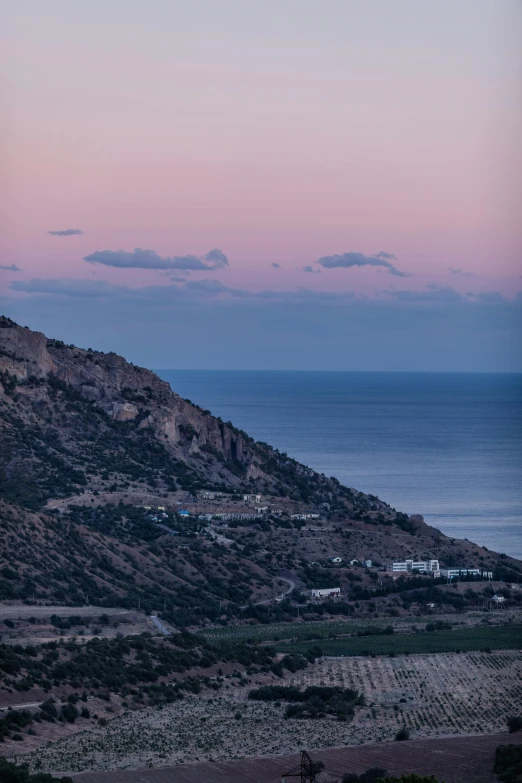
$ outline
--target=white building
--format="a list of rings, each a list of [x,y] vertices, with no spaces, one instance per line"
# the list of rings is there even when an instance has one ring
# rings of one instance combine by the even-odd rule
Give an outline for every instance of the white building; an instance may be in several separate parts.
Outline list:
[[[340,587],[333,587],[335,588],[312,589],[311,593],[312,597],[320,598],[321,597],[332,597],[341,595],[341,591]]]
[[[448,568],[446,569],[440,569],[441,575],[449,579],[457,578],[463,576],[480,576],[486,579],[492,579],[493,575],[493,572],[484,570],[477,568]]]
[[[249,502],[253,502],[260,503],[261,501],[261,495],[259,494],[244,494],[243,497],[243,501],[248,503]]]
[[[364,562],[366,568],[371,568],[372,566],[372,560],[370,559],[365,560],[365,564]]]
[[[408,573],[413,571],[430,573],[432,574],[440,571],[439,562],[438,560],[416,561],[409,559],[402,562],[394,562],[386,566],[386,570],[396,573]]]
[[[337,564],[341,564],[343,561],[341,557],[336,556],[336,557],[329,558],[331,563]]]
[[[495,594],[494,596],[493,594],[492,600],[499,605],[504,603],[506,599],[505,598],[503,595]]]
[[[267,513],[269,509],[269,507],[267,506],[257,506],[259,507],[255,507],[255,511],[260,514]]]

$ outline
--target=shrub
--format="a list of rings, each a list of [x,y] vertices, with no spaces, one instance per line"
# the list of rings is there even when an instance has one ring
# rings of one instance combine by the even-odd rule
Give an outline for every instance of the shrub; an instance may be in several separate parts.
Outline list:
[[[397,733],[395,736],[395,740],[398,741],[404,741],[409,740],[410,736],[410,734],[409,729],[405,726],[403,726]]]
[[[518,731],[522,730],[522,716],[512,716],[507,718],[507,722],[509,733],[514,733]]]

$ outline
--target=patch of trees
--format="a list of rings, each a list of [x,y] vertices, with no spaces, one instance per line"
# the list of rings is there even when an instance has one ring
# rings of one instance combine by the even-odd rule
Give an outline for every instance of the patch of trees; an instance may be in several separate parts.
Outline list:
[[[303,690],[293,686],[263,686],[249,692],[248,698],[254,700],[279,703],[282,701],[291,703],[286,707],[285,718],[308,719],[323,718],[327,716],[334,716],[339,720],[347,720],[353,717],[355,707],[364,704],[364,695],[354,690],[337,687],[317,686],[311,686]]]
[[[497,747],[495,754],[494,772],[497,776],[500,783],[518,783],[522,778],[522,744],[508,744]]]
[[[352,773],[345,773],[342,778],[342,783],[378,783],[387,773],[386,769],[378,767],[373,767],[360,774]]]
[[[232,642],[215,647],[202,637],[183,632],[160,639],[147,635],[106,639],[95,638],[82,645],[74,640],[47,643],[39,646],[0,645],[0,681],[4,687],[24,692],[37,685],[49,692],[55,687],[68,686],[78,690],[82,688],[95,692],[112,692],[124,694],[130,688],[137,688],[162,702],[167,699],[161,688],[149,690],[152,685],[160,685],[162,679],[175,677],[181,680],[184,673],[191,669],[206,668],[218,663],[235,662],[247,667],[258,667],[267,672],[274,666],[275,649]],[[295,672],[301,659],[306,666],[306,660],[300,656],[287,656],[285,667]],[[75,719],[71,709],[64,716],[66,720]]]
[[[0,780],[4,783],[73,783],[72,778],[61,776],[59,778],[47,773],[43,773],[39,772],[34,774],[30,773],[26,765],[18,765],[3,758],[0,758]]]

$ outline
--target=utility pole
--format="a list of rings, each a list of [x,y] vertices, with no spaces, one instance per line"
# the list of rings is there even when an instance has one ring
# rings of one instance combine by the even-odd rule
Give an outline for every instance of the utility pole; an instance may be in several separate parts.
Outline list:
[[[306,751],[301,751],[301,757],[300,764],[282,776],[282,783],[286,783],[286,778],[299,778],[301,783],[316,783],[317,765],[310,757]]]

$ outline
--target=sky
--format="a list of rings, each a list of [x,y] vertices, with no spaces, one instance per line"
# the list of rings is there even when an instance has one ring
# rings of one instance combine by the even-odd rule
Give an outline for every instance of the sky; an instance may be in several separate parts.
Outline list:
[[[0,10],[3,193],[0,204],[0,310],[21,323],[74,344],[122,353],[130,360],[152,368],[297,369],[522,372],[522,153],[522,0],[184,0],[5,0]]]

